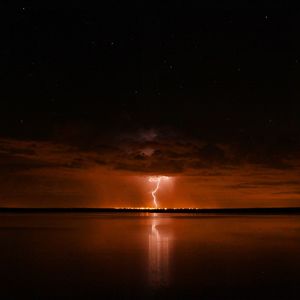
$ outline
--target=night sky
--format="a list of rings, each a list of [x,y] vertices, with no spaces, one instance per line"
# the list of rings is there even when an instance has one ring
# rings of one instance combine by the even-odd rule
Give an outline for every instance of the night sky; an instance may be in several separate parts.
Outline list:
[[[252,5],[243,0],[223,6],[213,2],[207,7],[199,1],[151,1],[123,2],[109,1],[96,7],[87,7],[74,2],[68,7],[27,4],[23,6],[3,6],[1,10],[1,38],[0,61],[1,66],[0,113],[0,206],[70,207],[151,206],[151,184],[146,180],[149,175],[166,175],[173,178],[172,184],[160,191],[161,205],[171,207],[225,207],[300,206],[300,137],[300,12],[269,2]]]

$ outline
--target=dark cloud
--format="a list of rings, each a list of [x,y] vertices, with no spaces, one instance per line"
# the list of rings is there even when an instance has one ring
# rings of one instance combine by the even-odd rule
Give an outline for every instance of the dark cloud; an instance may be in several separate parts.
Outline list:
[[[2,167],[7,169],[9,166],[21,169],[24,168],[51,167],[80,169],[98,165],[113,169],[142,173],[178,173],[187,174],[208,170],[215,167],[222,168],[237,168],[246,164],[261,166],[265,168],[288,170],[295,168],[298,157],[297,147],[289,153],[285,146],[273,151],[269,151],[270,147],[261,146],[245,148],[243,145],[208,141],[186,136],[173,130],[150,130],[132,132],[121,136],[104,136],[87,144],[80,139],[82,132],[73,139],[65,138],[64,142],[55,142],[8,139],[0,139],[0,158]]]
[[[256,189],[262,187],[267,187],[265,186],[271,187],[282,186],[280,187],[293,186],[297,186],[300,184],[300,180],[291,180],[287,181],[283,180],[279,180],[277,177],[274,181],[274,178],[272,178],[268,181],[266,181],[262,180],[258,181],[254,179],[251,180],[251,182],[247,182],[236,184],[237,185],[228,186],[229,188],[240,189]]]
[[[206,205],[206,207],[224,206],[228,207],[241,206],[268,206],[270,202],[276,205],[296,205],[299,197],[299,188],[300,181],[297,169],[300,163],[296,155],[286,163],[287,168],[278,168],[278,163],[285,160],[271,160],[271,164],[263,164],[259,159],[253,160],[246,156],[242,158],[240,149],[235,145],[208,142],[190,138],[184,138],[180,134],[171,136],[162,135],[158,133],[155,138],[147,139],[135,138],[130,135],[126,138],[105,140],[107,144],[103,145],[104,140],[97,142],[97,151],[94,146],[82,147],[68,141],[64,143],[56,143],[48,141],[5,139],[0,139],[0,171],[2,198],[0,205],[51,206],[81,206],[87,205],[96,206],[135,205],[140,206],[149,203],[149,190],[152,186],[147,186],[147,176],[160,174],[174,177],[174,190],[162,195],[168,205],[183,205],[191,206]]]

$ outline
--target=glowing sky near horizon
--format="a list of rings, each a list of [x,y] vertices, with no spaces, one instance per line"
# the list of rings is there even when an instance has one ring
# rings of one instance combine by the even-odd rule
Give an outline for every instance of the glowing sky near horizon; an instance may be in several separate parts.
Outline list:
[[[124,150],[120,155],[111,151],[103,153],[76,151],[62,145],[43,142],[22,141],[4,139],[0,141],[1,159],[1,183],[0,206],[5,207],[156,207],[153,201],[152,191],[156,197],[156,202],[159,207],[178,208],[187,207],[210,208],[243,207],[291,207],[300,206],[300,177],[299,173],[300,161],[295,160],[287,161],[285,167],[278,168],[257,164],[243,163],[232,165],[219,164],[204,166],[197,159],[186,154],[187,146],[172,155],[177,158],[169,161],[166,156],[139,156],[135,159]],[[185,154],[186,167],[172,170],[172,166],[179,161],[183,164],[180,152]],[[168,174],[169,180],[161,181],[156,192],[157,178],[159,174]],[[288,168],[288,162],[292,167]],[[197,163],[187,164],[194,161]]]

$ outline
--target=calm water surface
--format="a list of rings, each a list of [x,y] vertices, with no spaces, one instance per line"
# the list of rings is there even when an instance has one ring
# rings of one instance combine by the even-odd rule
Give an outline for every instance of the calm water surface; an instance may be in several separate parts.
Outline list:
[[[3,214],[0,217],[0,262],[1,270],[0,291],[1,299],[79,299],[170,299],[300,299],[300,216],[236,216],[216,215],[202,216],[157,214]]]

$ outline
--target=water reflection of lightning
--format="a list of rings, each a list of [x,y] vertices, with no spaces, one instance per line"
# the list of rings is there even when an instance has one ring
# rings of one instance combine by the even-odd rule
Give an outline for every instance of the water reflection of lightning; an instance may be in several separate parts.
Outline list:
[[[160,184],[161,180],[165,180],[170,178],[166,176],[150,176],[149,178],[149,182],[153,182],[157,184],[156,185],[154,189],[153,189],[151,193],[153,198],[153,201],[155,208],[158,208],[157,199],[156,194],[160,186]]]
[[[170,236],[166,230],[161,230],[160,225],[164,225],[161,227],[167,229],[167,224],[162,220],[155,214],[152,216],[154,217],[151,221],[151,230],[149,234],[149,281],[150,285],[154,288],[159,288],[168,286],[169,282],[169,252],[171,244],[170,243]]]

